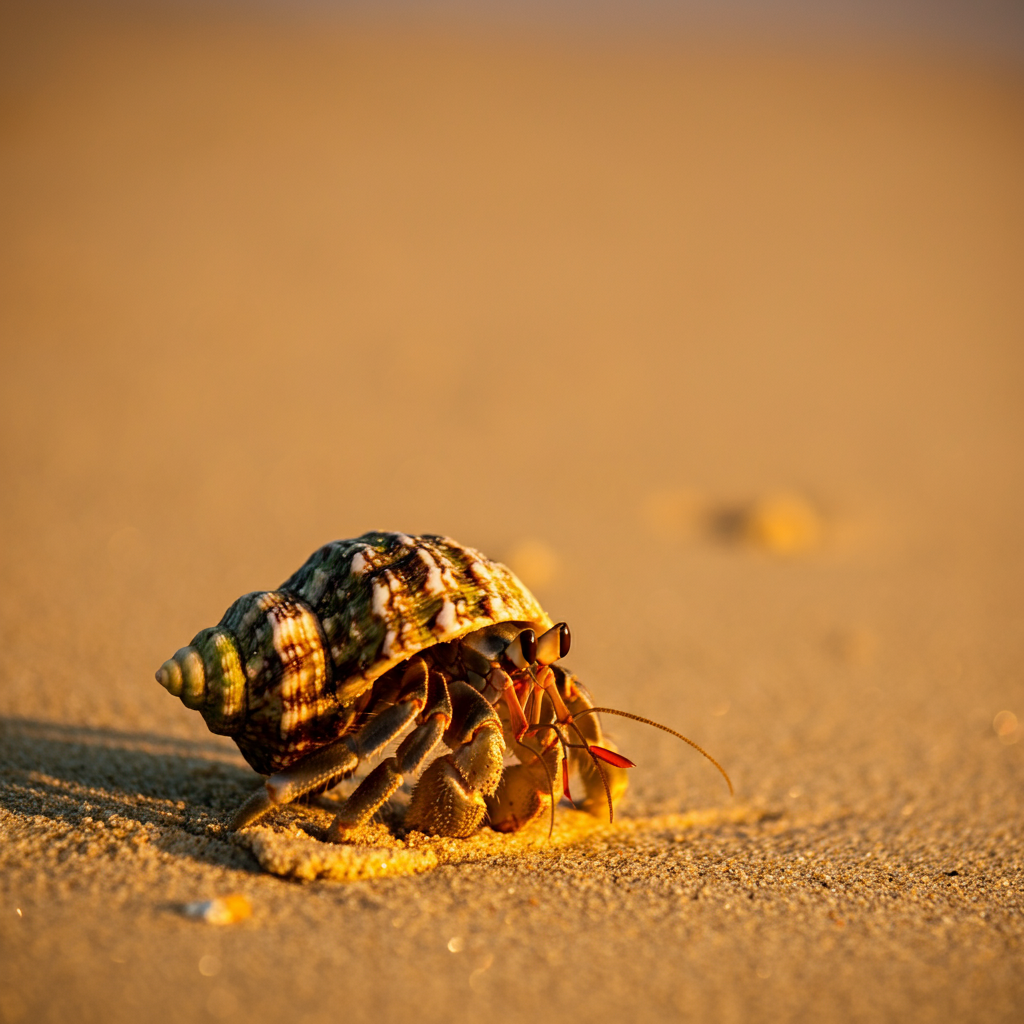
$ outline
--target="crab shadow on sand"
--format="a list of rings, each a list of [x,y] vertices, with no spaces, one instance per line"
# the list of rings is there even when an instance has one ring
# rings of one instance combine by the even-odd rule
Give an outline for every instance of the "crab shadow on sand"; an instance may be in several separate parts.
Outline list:
[[[46,818],[55,825],[77,825],[88,819],[136,823],[141,827],[155,827],[154,843],[177,854],[234,866],[248,866],[249,857],[218,836],[214,842],[181,843],[190,836],[213,839],[210,826],[224,819],[254,789],[259,777],[243,763],[236,752],[215,740],[188,740],[148,733],[58,723],[11,716],[0,718],[0,807],[16,816]]]
[[[0,822],[19,819],[64,833],[69,829],[93,829],[98,821],[122,831],[146,830],[146,841],[174,856],[253,871],[263,868],[284,877],[308,880],[317,876],[347,880],[377,876],[354,852],[308,843],[322,838],[332,813],[323,808],[292,806],[285,814],[287,836],[279,837],[278,846],[260,851],[244,838],[224,831],[229,816],[257,786],[259,778],[231,747],[214,738],[193,740],[108,728],[73,725],[16,717],[0,717]],[[609,826],[598,817],[561,807],[554,835],[547,835],[544,822],[512,838],[485,829],[466,844],[423,839],[408,865],[388,862],[387,876],[419,871],[443,862],[463,862],[540,846],[552,849],[577,843]],[[736,805],[662,819],[624,821],[616,830],[650,826],[656,831],[751,825],[778,817],[762,809]],[[401,807],[395,806],[394,817],[371,828],[381,833],[360,838],[356,844],[395,846],[395,839],[386,835],[401,818]]]

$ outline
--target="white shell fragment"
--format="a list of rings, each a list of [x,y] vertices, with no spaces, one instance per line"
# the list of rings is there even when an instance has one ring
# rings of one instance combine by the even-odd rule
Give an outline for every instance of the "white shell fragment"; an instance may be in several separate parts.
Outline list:
[[[232,894],[227,896],[185,904],[182,910],[185,916],[213,925],[228,925],[251,917],[252,909],[249,899],[242,894]]]

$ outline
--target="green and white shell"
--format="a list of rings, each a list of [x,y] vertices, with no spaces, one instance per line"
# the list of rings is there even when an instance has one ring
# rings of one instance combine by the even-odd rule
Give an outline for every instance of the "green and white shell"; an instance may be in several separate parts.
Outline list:
[[[319,549],[277,590],[246,594],[229,607],[218,626],[203,630],[159,669],[156,680],[189,707],[200,711],[212,732],[233,736],[249,765],[267,776],[345,734],[356,716],[354,704],[390,669],[425,649],[500,622],[520,622],[542,634],[553,624],[531,593],[507,567],[442,536],[372,532],[355,539],[335,541]]]

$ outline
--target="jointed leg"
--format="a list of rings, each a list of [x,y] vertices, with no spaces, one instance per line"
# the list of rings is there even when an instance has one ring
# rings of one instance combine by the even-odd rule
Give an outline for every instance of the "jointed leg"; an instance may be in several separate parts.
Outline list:
[[[453,708],[451,724],[442,738],[453,752],[438,758],[430,764],[417,783],[406,819],[407,827],[431,834],[459,837],[469,836],[480,825],[486,810],[484,797],[494,792],[501,777],[504,749],[500,720],[492,707],[480,693],[464,681],[450,681],[449,688]]]
[[[372,770],[345,802],[326,836],[330,842],[342,840],[347,830],[365,823],[402,784],[404,775],[417,771],[439,742],[452,719],[452,705],[445,676],[436,670],[428,670],[424,661],[416,659],[405,674],[415,685],[412,692],[400,699],[400,704],[407,703],[415,707],[414,716],[419,712],[419,724],[403,741],[393,757],[387,759]],[[374,720],[362,731],[370,730]]]
[[[577,772],[583,785],[585,796],[577,805],[592,815],[607,814],[609,799],[613,808],[617,805],[628,787],[627,769],[617,765],[602,757],[600,767],[591,754],[580,746],[572,745],[569,754],[569,766]],[[594,706],[589,697],[572,676],[560,670],[558,685],[570,714],[576,716],[586,709]],[[587,714],[573,720],[590,747],[614,753],[618,748],[603,735],[597,715]]]
[[[586,794],[581,806],[590,813],[599,814],[605,808],[610,816],[628,785],[626,770],[633,762],[617,753],[615,746],[605,741],[596,717],[584,713],[594,705],[572,676],[559,666],[542,664],[538,672],[530,671],[531,682],[519,726],[514,725],[518,716],[510,715],[512,738],[524,764],[506,769],[501,788],[489,805],[492,826],[502,831],[513,831],[539,815],[552,799],[553,780],[562,785],[568,797],[568,767],[577,768]],[[570,755],[568,764],[562,761],[563,753]],[[553,771],[553,779],[544,770]],[[540,641],[547,641],[548,633]]]
[[[261,788],[257,789],[235,814],[228,828],[233,831],[240,829],[251,823],[274,806],[286,804],[312,791],[355,768],[360,760],[345,737],[311,754],[288,768],[269,777]]]
[[[518,743],[515,749],[521,762],[504,768],[499,786],[493,796],[486,800],[491,825],[496,831],[509,832],[516,831],[546,812],[550,812],[555,791],[560,788],[563,753],[561,741],[552,729],[545,729],[537,732],[537,738]]]
[[[362,729],[312,753],[289,767],[269,777],[262,788],[257,790],[235,814],[229,826],[232,831],[245,827],[274,806],[286,804],[354,770],[361,760],[374,754],[398,736],[417,715],[427,700],[427,667],[420,658],[410,664],[403,678],[401,694],[398,701],[370,720]]]

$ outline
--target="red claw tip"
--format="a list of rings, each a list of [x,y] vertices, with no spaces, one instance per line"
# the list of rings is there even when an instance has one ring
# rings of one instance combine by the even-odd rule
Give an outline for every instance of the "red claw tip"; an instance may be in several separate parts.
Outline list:
[[[635,767],[635,763],[621,754],[596,745],[591,744],[589,747],[590,752],[599,759],[619,768],[630,768]]]
[[[563,792],[565,797],[575,809],[575,805],[572,799],[569,786],[569,771],[567,761],[563,758],[562,765],[562,772]]]

